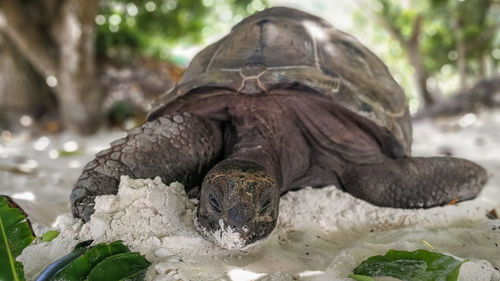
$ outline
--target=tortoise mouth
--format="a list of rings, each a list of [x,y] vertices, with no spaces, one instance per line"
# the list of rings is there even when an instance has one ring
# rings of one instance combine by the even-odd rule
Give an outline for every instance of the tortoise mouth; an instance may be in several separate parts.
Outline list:
[[[193,215],[193,220],[196,231],[205,239],[214,243],[223,248],[228,249],[240,249],[246,246],[248,240],[240,233],[232,230],[229,226],[225,227],[223,219],[218,219],[218,227],[209,227],[214,224],[207,224],[208,226],[200,222],[205,220],[199,217],[197,207]]]
[[[253,231],[252,227],[248,227],[246,233],[242,233],[234,230],[221,218],[217,221],[216,225],[208,223],[208,219],[198,216],[198,208],[197,206],[193,214],[193,221],[196,231],[205,239],[225,249],[233,250],[240,249],[250,246],[259,241],[267,237],[268,236],[259,237],[257,232]],[[206,221],[207,223],[202,223]]]

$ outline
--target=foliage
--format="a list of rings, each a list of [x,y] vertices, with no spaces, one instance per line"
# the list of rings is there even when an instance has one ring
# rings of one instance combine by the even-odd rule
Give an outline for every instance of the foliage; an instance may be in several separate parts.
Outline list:
[[[138,253],[132,252],[120,241],[116,241],[108,244],[100,243],[92,247],[88,247],[92,241],[86,241],[78,244],[71,253],[63,257],[47,267],[36,281],[53,280],[142,280],[147,269],[152,264]]]
[[[78,243],[75,247],[72,252],[56,261],[45,268],[44,270],[36,280],[37,281],[52,280],[54,276],[62,270],[69,264],[86,252],[88,248],[92,242],[92,240],[89,240]]]
[[[410,95],[410,110],[414,111],[415,107],[418,103],[412,85],[416,82],[435,95],[443,92],[448,93],[462,87],[470,86],[472,82],[490,77],[496,73],[500,64],[500,2],[496,0],[443,0],[405,1],[381,0],[371,1],[357,0],[364,6],[372,9],[363,8],[364,14],[354,14],[354,19],[359,25],[365,28],[371,24],[373,32],[369,32],[375,44],[380,45],[379,54],[385,62],[388,62],[395,77]],[[410,46],[420,54],[420,60],[424,66],[421,73],[415,67],[415,63],[411,61],[410,54],[411,50]],[[423,73],[427,77],[427,81],[418,81],[418,76]],[[415,77],[412,82],[408,77]]]
[[[0,196],[0,276],[0,280],[11,281],[25,280],[24,277],[23,267],[21,263],[16,261],[16,257],[20,255],[25,247],[26,247],[35,239],[34,234],[23,210],[8,197],[6,196]]]
[[[450,256],[439,253],[422,250],[417,250],[413,252],[390,250],[383,256],[376,256],[370,257],[353,270],[354,274],[350,275],[349,277],[359,281],[363,281],[372,280],[367,276],[376,277],[389,276],[398,278],[402,280],[415,281],[433,281],[437,280],[456,281],[458,277],[459,272],[462,262],[457,260]]]
[[[51,230],[48,231],[42,235],[42,237],[41,241],[44,242],[49,242],[56,238],[59,234],[59,231]]]
[[[498,29],[500,22],[500,5],[493,0],[466,0],[462,1],[450,0],[432,0],[412,2],[404,6],[397,1],[379,0],[378,13],[392,23],[393,28],[400,31],[405,38],[411,36],[412,28],[415,18],[420,14],[423,18],[423,31],[419,38],[422,48],[422,52],[425,59],[424,63],[430,73],[439,72],[442,66],[448,63],[452,64],[456,63],[457,40],[462,38],[469,46],[473,46],[476,48],[469,48],[466,58],[477,61],[479,55],[485,54],[498,62],[499,58],[493,57],[493,49],[500,46],[500,42],[495,42],[494,30],[489,34],[490,29]]]
[[[108,244],[102,243],[90,247],[92,240],[77,243],[72,252],[56,261],[47,267],[37,279],[37,281],[52,280],[143,280],[146,272],[151,263],[138,253],[130,251],[120,240]],[[8,197],[0,195],[0,269],[0,281],[20,281],[25,280],[23,267],[22,263],[15,261],[22,252],[35,238],[33,231],[25,213],[17,204]],[[42,241],[46,242],[50,241],[59,235],[59,231],[48,231],[42,236]]]
[[[350,278],[354,279],[358,281],[373,281],[373,279],[371,277],[364,275],[350,274],[349,277]]]
[[[147,269],[152,264],[138,253],[134,252],[125,253],[114,255],[107,258],[100,263],[92,270],[88,276],[88,281],[109,280],[109,277],[113,277],[113,280],[143,280]]]
[[[154,56],[163,59],[168,59],[183,63],[185,59],[173,57],[170,49],[177,45],[199,43],[212,36],[221,34],[222,29],[226,29],[250,14],[263,9],[267,6],[267,2],[260,0],[142,0],[135,1],[118,0],[102,1],[99,13],[96,17],[97,29],[97,54],[102,57],[127,58],[134,54],[141,55]]]

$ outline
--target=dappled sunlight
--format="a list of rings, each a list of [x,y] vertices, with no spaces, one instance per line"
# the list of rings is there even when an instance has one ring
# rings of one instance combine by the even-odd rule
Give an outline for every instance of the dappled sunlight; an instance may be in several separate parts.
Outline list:
[[[472,125],[476,123],[477,119],[476,114],[472,113],[467,113],[458,120],[458,123],[460,127],[464,128]]]
[[[77,169],[82,167],[82,165],[81,161],[77,160],[71,160],[68,165],[70,167],[68,168]]]
[[[28,127],[32,125],[33,124],[33,120],[30,116],[26,115],[23,115],[20,119],[20,124],[25,127]]]
[[[53,88],[57,86],[58,85],[58,81],[56,77],[52,75],[50,75],[46,77],[46,83],[49,87]]]
[[[34,201],[36,199],[35,195],[31,192],[24,192],[22,193],[16,193],[12,195],[12,198],[15,199],[19,199],[23,200]]]
[[[72,140],[71,140],[69,141],[68,141],[63,144],[63,148],[65,152],[74,152],[78,150],[79,149],[79,145],[76,141]]]
[[[56,149],[51,149],[48,153],[49,158],[54,160],[55,159],[59,158],[60,154],[58,150]]]
[[[36,169],[39,165],[38,161],[37,161],[33,159],[27,159],[27,160],[21,163],[17,166],[20,170],[28,173],[31,172]]]
[[[307,277],[311,277],[320,275],[324,273],[323,271],[306,271],[302,272],[298,274],[297,275],[301,278]]]
[[[0,136],[4,141],[8,141],[12,140],[12,135],[11,131],[7,130],[3,130],[0,135]]]
[[[33,148],[38,151],[43,151],[48,147],[50,143],[50,139],[46,136],[43,136],[41,137],[33,143]]]
[[[228,273],[229,277],[230,277],[231,281],[248,281],[255,280],[266,275],[267,274],[261,273],[255,273],[247,270],[241,269],[230,269]]]

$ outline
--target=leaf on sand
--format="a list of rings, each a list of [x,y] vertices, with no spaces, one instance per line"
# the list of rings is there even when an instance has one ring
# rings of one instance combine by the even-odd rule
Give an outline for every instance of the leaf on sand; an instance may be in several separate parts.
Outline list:
[[[58,150],[60,158],[61,157],[68,157],[81,155],[85,152],[81,150],[70,151],[62,150]]]
[[[42,242],[49,242],[51,241],[59,235],[59,231],[51,230],[48,231],[42,235]]]
[[[22,264],[16,261],[16,257],[20,255],[25,247],[27,247],[35,238],[33,231],[25,213],[13,200],[6,196],[0,195],[0,276],[0,280],[12,280],[16,281],[20,280],[24,280],[24,273]]]
[[[88,276],[88,281],[120,280],[143,280],[146,272],[151,263],[138,253],[136,252],[129,252],[112,256],[107,258],[100,263],[92,270]]]
[[[108,257],[121,253],[125,253],[130,251],[128,247],[124,245],[121,241],[116,241],[109,244],[101,243],[94,246],[89,249],[86,253],[75,259],[65,266],[65,267],[55,274],[52,280],[84,280],[95,266]],[[113,278],[108,280],[114,280]]]
[[[94,240],[87,240],[89,241],[84,241],[77,244],[71,253],[59,259],[45,268],[44,270],[36,280],[39,281],[52,280],[54,275],[63,269],[74,260],[79,257],[87,251],[88,247]]]
[[[370,279],[359,279],[361,275],[365,277],[370,276],[374,277],[389,276],[410,281],[435,281],[440,280],[453,281],[457,280],[460,268],[463,262],[457,260],[450,256],[439,253],[422,250],[417,250],[413,252],[390,250],[383,256],[376,256],[370,257],[353,270],[354,274],[348,277],[361,281]]]
[[[120,241],[115,241],[108,244],[102,243],[89,247],[92,241],[86,241],[78,244],[72,252],[48,266],[36,281],[59,280],[66,280],[64,281],[78,280],[142,280],[148,267],[152,264],[139,254],[130,252],[129,248]]]
[[[371,277],[363,275],[350,274],[348,277],[354,279],[358,281],[374,281]]]

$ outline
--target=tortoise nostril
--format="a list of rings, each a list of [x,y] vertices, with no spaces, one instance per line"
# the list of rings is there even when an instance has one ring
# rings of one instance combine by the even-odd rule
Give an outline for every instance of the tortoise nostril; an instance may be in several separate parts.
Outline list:
[[[227,222],[233,231],[237,231],[239,232],[243,231],[244,228],[248,228],[248,224],[249,226],[253,217],[253,213],[251,208],[245,205],[239,205],[232,207],[228,212],[228,218]]]
[[[249,231],[249,227],[246,225],[242,227],[242,231],[245,233],[248,233]]]

